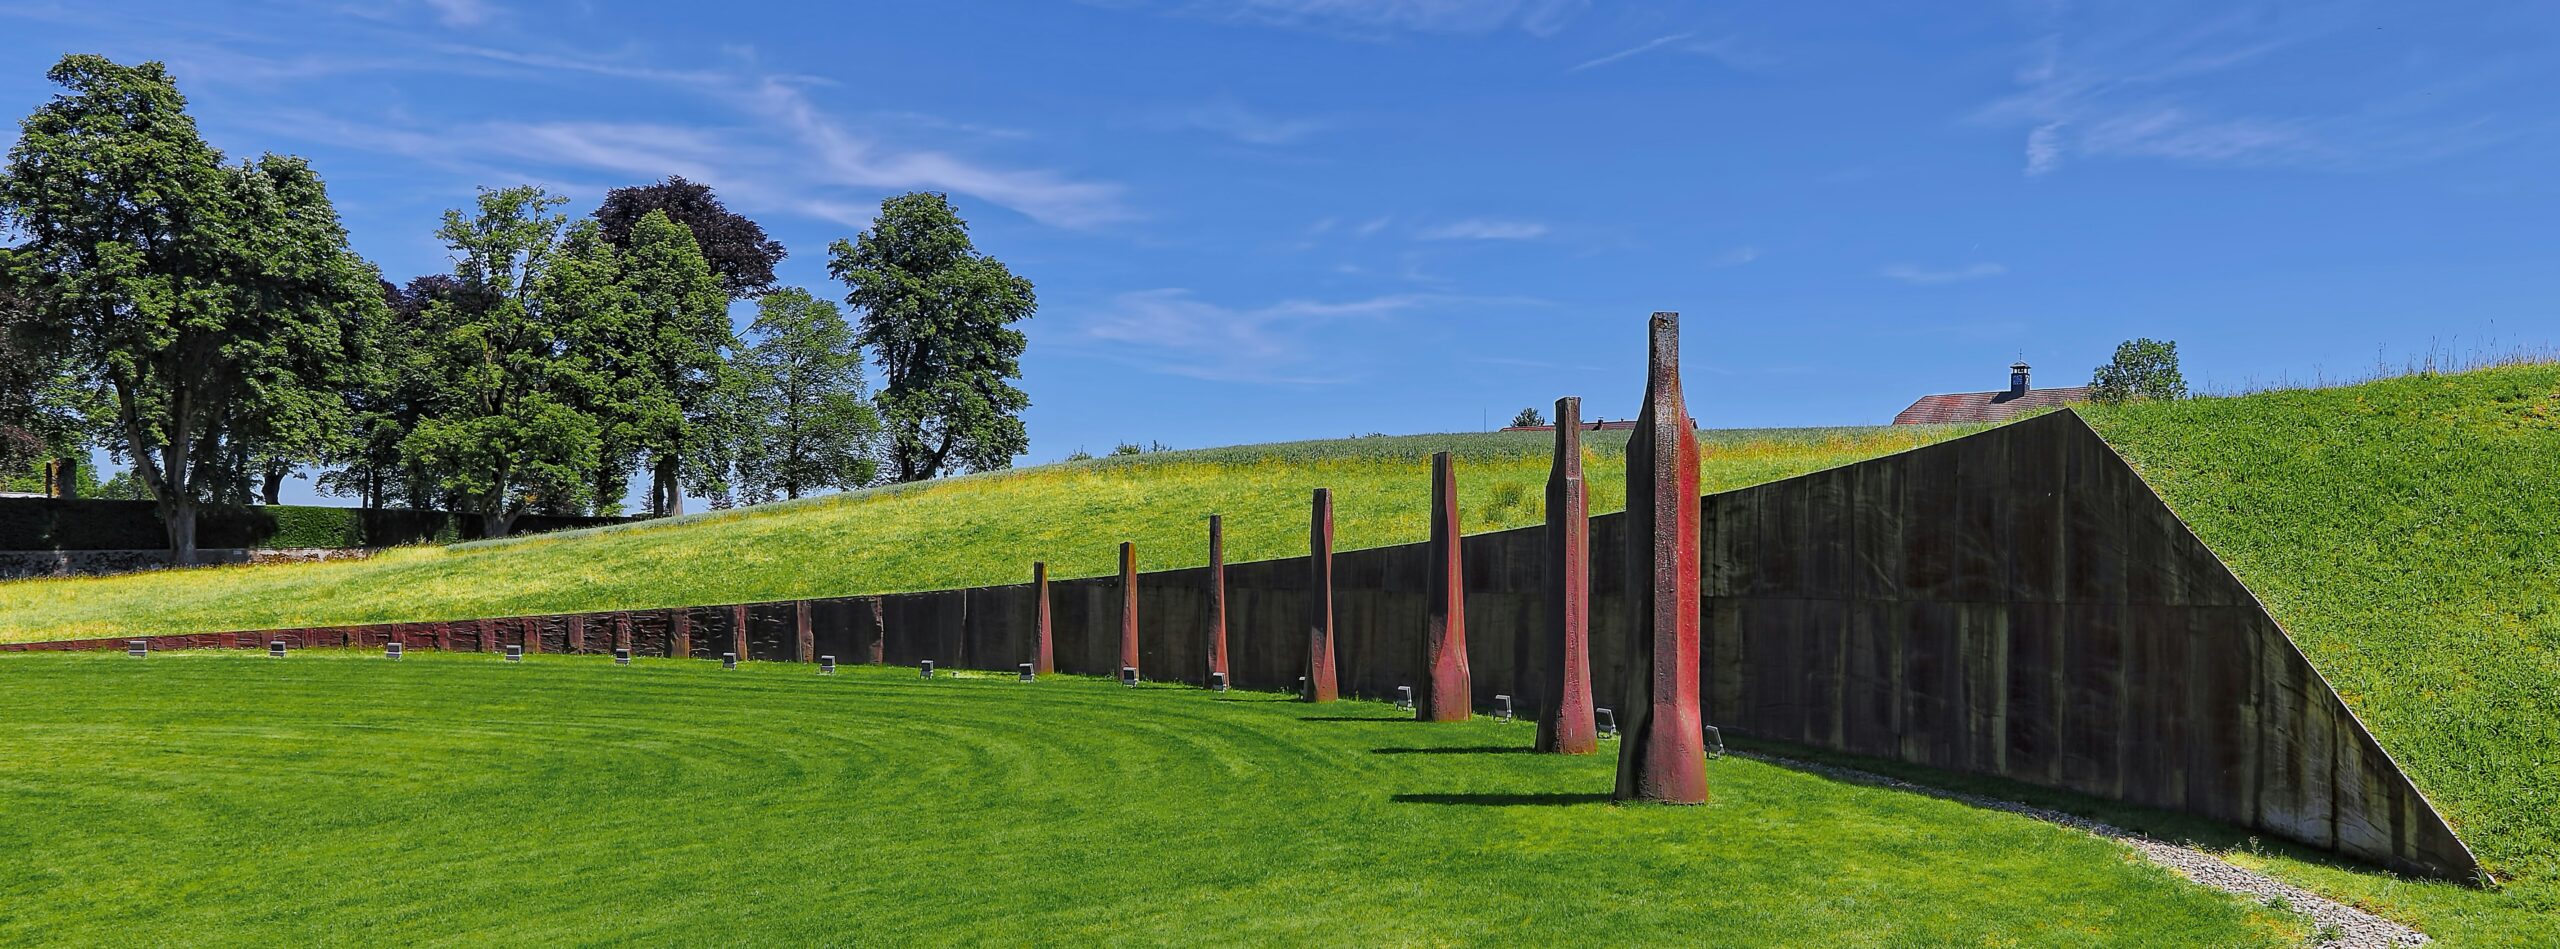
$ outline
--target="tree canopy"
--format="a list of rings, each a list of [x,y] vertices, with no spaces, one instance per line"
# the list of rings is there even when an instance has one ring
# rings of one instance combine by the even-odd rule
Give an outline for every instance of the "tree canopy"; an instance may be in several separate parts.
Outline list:
[[[590,502],[601,446],[601,426],[589,410],[605,392],[592,348],[574,344],[605,337],[614,310],[614,254],[590,220],[573,224],[552,210],[566,201],[533,186],[482,191],[474,215],[447,210],[439,235],[456,254],[459,292],[426,305],[416,349],[406,355],[408,366],[437,395],[428,412],[402,441],[403,459],[429,474],[460,509],[482,516],[487,536],[501,536],[526,511],[573,511]]]
[[[58,354],[73,383],[105,398],[103,438],[134,464],[134,472],[161,509],[176,560],[193,560],[196,505],[222,492],[244,493],[253,457],[313,454],[339,426],[329,375],[350,346],[349,326],[379,305],[375,274],[352,250],[319,178],[298,159],[271,156],[232,167],[200,137],[174,81],[159,62],[127,67],[98,56],[76,55],[62,59],[47,75],[65,90],[25,119],[0,186],[0,216],[27,238],[12,252],[11,281],[33,315],[16,335],[41,352]]]
[[[749,502],[800,497],[809,492],[860,487],[875,479],[880,466],[872,448],[879,431],[879,419],[868,402],[860,350],[854,346],[853,333],[834,304],[794,287],[770,293],[759,300],[759,314],[749,331],[753,341],[739,360],[752,421],[738,463],[742,491]]]
[[[593,215],[602,226],[605,239],[620,248],[631,249],[642,221],[653,212],[661,212],[690,231],[711,271],[716,275],[724,293],[733,298],[753,297],[771,289],[775,282],[774,268],[788,253],[780,242],[769,238],[759,224],[726,208],[709,186],[675,175],[654,184],[611,189]]]
[[[2091,383],[2092,401],[2111,403],[2145,399],[2176,399],[2185,397],[2188,391],[2180,369],[2175,342],[2140,338],[2120,343],[2110,362],[2095,369]]]
[[[830,273],[850,288],[845,300],[861,312],[857,342],[873,350],[885,377],[878,400],[893,477],[903,483],[950,473],[1005,468],[1028,444],[1019,414],[1030,401],[1014,384],[1027,339],[1013,325],[1037,309],[1032,284],[974,247],[965,224],[942,193],[918,192],[887,199],[873,225],[851,241],[837,240],[830,248]]]

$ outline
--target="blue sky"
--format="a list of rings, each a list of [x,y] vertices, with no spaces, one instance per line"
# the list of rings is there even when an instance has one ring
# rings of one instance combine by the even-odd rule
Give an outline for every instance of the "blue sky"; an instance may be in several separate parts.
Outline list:
[[[1690,406],[1711,427],[1880,423],[1920,393],[1996,388],[2021,355],[2044,385],[2078,384],[2126,337],[2177,339],[2192,382],[2217,389],[2355,375],[2418,354],[2560,341],[2560,125],[2560,5],[2403,3],[1611,4],[1565,0],[1100,0],[1050,3],[616,4],[431,0],[411,3],[0,3],[0,111],[21,116],[51,93],[42,71],[68,50],[170,62],[208,138],[235,157],[270,151],[308,156],[327,179],[359,249],[397,280],[450,267],[431,229],[479,185],[544,183],[589,209],[606,188],[680,174],[710,183],[792,249],[782,277],[831,298],[824,245],[861,229],[883,196],[917,188],[951,192],[983,247],[1039,286],[1026,370],[1032,462],[1149,439],[1184,447],[1380,432],[1471,430],[1569,393],[1606,418],[1635,411],[1645,313],[1683,311]]]

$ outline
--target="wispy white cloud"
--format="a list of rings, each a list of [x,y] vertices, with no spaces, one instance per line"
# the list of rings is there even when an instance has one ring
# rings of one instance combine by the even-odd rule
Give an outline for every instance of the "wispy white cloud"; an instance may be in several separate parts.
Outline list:
[[[1613,52],[1585,61],[1569,68],[1566,72],[1577,72],[1611,64],[1658,49],[1664,46],[1693,38],[1695,33],[1684,32],[1661,36],[1638,45]]]
[[[1568,74],[1602,67],[1658,51],[1695,56],[1705,56],[1730,69],[1757,69],[1769,63],[1767,56],[1747,50],[1734,36],[1699,40],[1695,32],[1680,32],[1657,37],[1648,41],[1589,59],[1567,69]]]
[[[1352,379],[1323,357],[1322,340],[1342,331],[1342,323],[1378,320],[1465,301],[1460,297],[1425,294],[1397,294],[1342,301],[1295,299],[1254,307],[1234,307],[1200,299],[1187,289],[1171,288],[1123,293],[1078,322],[1077,333],[1085,344],[1099,353],[1162,374],[1227,381],[1327,385]]]
[[[692,125],[601,120],[448,123],[278,115],[261,116],[268,130],[340,146],[407,155],[448,167],[506,167],[613,173],[617,177],[681,175],[711,184],[748,207],[804,214],[853,226],[867,225],[880,191],[937,190],[984,200],[1056,227],[1089,228],[1134,218],[1120,184],[1078,178],[1055,170],[1010,166],[894,140],[823,107],[811,92],[832,82],[798,75],[671,69],[569,55],[439,43],[424,50],[432,61],[409,69],[501,70],[532,79],[560,73],[651,84],[710,103],[723,111],[710,121]],[[909,131],[928,125],[903,112],[895,121]]]
[[[2482,79],[2493,74],[2514,80],[2510,65],[2478,63],[2423,82],[2404,77],[2380,83],[2349,75],[2311,83],[2285,69],[2321,68],[2322,57],[2306,53],[2353,26],[2360,36],[2366,11],[2341,6],[2283,18],[2241,8],[2210,18],[2143,4],[2076,12],[2066,24],[2026,44],[2013,77],[2017,88],[1974,110],[1970,122],[2021,131],[2024,175],[2049,176],[2069,165],[2096,160],[2159,160],[2199,166],[2287,166],[2350,170],[2377,168],[2448,155],[2498,141],[2506,133],[2461,110],[2468,91],[2505,85]],[[2308,90],[2279,99],[2251,98],[2259,75],[2280,78],[2285,88]]]
[[[444,25],[457,28],[475,26],[489,20],[493,13],[491,6],[481,0],[424,0],[425,5],[432,10]]]
[[[2005,266],[1992,262],[1982,262],[1954,268],[1933,268],[1907,263],[1889,264],[1879,270],[1879,276],[1917,285],[1933,285],[1969,281],[1999,276],[2007,272]]]
[[[1541,222],[1483,218],[1471,218],[1427,228],[1419,233],[1418,237],[1425,240],[1530,240],[1544,236],[1549,228]]]
[[[2037,126],[2028,135],[2025,148],[2025,173],[2031,176],[2042,175],[2055,169],[2061,161],[2062,145],[2060,138],[2063,122],[2056,121]]]
[[[1142,8],[1228,21],[1312,29],[1370,38],[1401,32],[1480,34],[1515,28],[1535,36],[1552,35],[1589,6],[1589,0],[1161,0],[1103,0],[1098,5],[1126,8]]]
[[[1164,125],[1210,132],[1244,144],[1270,146],[1296,143],[1326,128],[1326,123],[1314,119],[1284,117],[1256,111],[1230,99],[1180,110],[1165,115]]]
[[[1758,248],[1748,245],[1735,247],[1709,258],[1707,265],[1712,268],[1722,269],[1743,266],[1755,261],[1762,255]]]

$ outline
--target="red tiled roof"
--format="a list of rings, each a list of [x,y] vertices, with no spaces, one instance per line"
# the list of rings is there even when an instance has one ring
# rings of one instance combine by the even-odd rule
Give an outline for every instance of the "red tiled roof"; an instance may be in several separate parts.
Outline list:
[[[1931,395],[1921,397],[1894,418],[1893,424],[1938,424],[2000,421],[2030,411],[2089,400],[2089,387],[2077,387],[2030,389],[2014,398],[2009,390]]]

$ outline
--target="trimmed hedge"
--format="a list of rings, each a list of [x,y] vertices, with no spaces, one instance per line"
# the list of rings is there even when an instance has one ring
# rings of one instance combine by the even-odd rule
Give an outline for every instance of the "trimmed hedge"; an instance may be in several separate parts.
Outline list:
[[[204,506],[198,513],[198,546],[205,548],[332,548],[381,547],[423,542],[446,543],[481,539],[481,518],[438,511],[281,505],[273,506]],[[78,550],[157,549],[167,547],[166,531],[152,501],[0,498],[0,550]],[[516,519],[513,534],[622,523],[628,518],[525,515]]]

